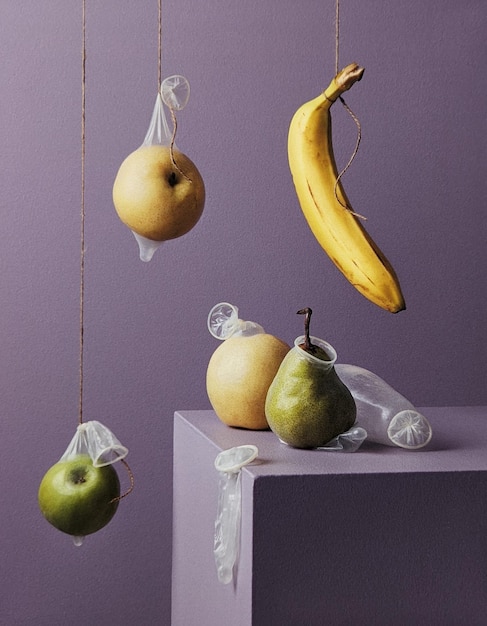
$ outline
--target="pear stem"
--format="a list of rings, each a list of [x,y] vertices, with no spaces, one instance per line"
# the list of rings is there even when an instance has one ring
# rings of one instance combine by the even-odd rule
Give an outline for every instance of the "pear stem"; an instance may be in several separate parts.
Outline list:
[[[312,308],[307,307],[299,310],[297,314],[305,315],[305,334],[304,349],[308,352],[313,352],[314,347],[311,343],[310,336],[310,321],[312,313]]]

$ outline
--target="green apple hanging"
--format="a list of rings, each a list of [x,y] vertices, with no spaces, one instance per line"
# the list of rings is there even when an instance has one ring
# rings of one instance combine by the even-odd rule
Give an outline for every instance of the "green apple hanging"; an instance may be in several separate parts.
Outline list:
[[[79,425],[75,435],[60,460],[47,471],[40,484],[38,495],[38,501],[41,512],[48,522],[58,530],[72,536],[76,545],[81,545],[85,536],[97,532],[107,525],[116,513],[121,498],[119,477],[113,465],[117,461],[122,461],[129,451],[120,443],[109,429],[99,422],[94,420]]]
[[[39,505],[42,513],[49,523],[62,532],[78,537],[82,537],[96,532],[108,524],[115,514],[118,507],[120,492],[120,483],[117,472],[111,465],[100,467],[95,467],[90,455],[77,455],[70,460],[58,462],[49,469],[42,480],[39,490]]]

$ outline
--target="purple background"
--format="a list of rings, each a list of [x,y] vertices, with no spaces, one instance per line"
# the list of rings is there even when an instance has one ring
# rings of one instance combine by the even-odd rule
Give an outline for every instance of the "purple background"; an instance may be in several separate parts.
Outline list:
[[[175,409],[209,409],[205,388],[205,368],[216,343],[206,331],[206,315],[214,303],[225,300],[238,305],[243,318],[255,320],[290,343],[301,331],[302,320],[294,314],[303,305],[314,308],[313,333],[333,343],[341,362],[353,362],[375,371],[419,406],[487,404],[485,377],[486,243],[486,6],[484,0],[342,1],[340,67],[354,60],[367,67],[364,78],[345,98],[363,124],[363,144],[344,181],[354,208],[368,217],[367,228],[398,271],[409,309],[395,316],[380,310],[360,296],[334,268],[313,238],[298,207],[287,165],[286,144],[288,122],[298,106],[327,86],[335,67],[334,2],[270,0],[163,1],[163,75],[184,74],[193,88],[189,104],[179,116],[178,144],[197,164],[207,185],[206,211],[194,231],[163,246],[150,264],[139,262],[134,237],[118,220],[111,202],[112,181],[122,160],[144,140],[157,90],[157,0],[87,2],[86,266],[84,418],[102,420],[130,449],[129,461],[136,478],[136,491],[122,503],[112,523],[78,549],[41,519],[36,500],[38,484],[47,468],[60,457],[76,429],[78,406],[80,198],[81,2],[62,0],[0,0],[0,116],[1,132],[0,347],[2,584],[0,622],[18,625],[170,623],[172,426]],[[333,111],[339,167],[346,163],[355,143],[355,126],[339,104]]]

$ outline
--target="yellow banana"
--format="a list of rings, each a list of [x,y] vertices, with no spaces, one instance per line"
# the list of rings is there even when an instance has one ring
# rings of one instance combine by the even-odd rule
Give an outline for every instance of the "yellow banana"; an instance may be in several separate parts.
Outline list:
[[[330,107],[336,99],[362,77],[364,69],[355,64],[351,64],[336,75],[326,90],[317,97],[302,105],[295,114],[290,124],[288,139],[288,160],[299,203],[313,233],[322,247],[342,273],[361,294],[383,309],[395,313],[406,308],[398,279],[392,266],[366,231],[358,217],[354,214],[338,177],[332,142]]]

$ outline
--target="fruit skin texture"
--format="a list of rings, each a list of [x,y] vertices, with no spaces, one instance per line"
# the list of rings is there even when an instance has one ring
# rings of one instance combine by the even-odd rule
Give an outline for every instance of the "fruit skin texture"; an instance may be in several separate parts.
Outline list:
[[[288,135],[288,160],[300,206],[313,233],[325,252],[354,287],[369,300],[385,310],[395,313],[405,309],[405,301],[393,267],[366,231],[361,222],[350,210],[350,205],[340,181],[336,184],[338,174],[333,150],[330,108],[334,101],[355,82],[361,79],[364,69],[352,63],[338,74],[323,93],[300,107],[292,118]]]
[[[108,524],[115,514],[119,504],[120,484],[117,472],[112,465],[100,467],[94,467],[91,458],[87,455],[79,455],[68,461],[61,461],[55,464],[47,471],[42,480],[39,488],[38,499],[40,510],[49,523],[62,532],[75,536],[84,536],[96,532]]]
[[[266,417],[273,432],[284,442],[291,446],[299,448],[314,448],[322,446],[338,435],[350,429],[356,420],[356,407],[355,402],[349,390],[339,378],[333,366],[329,371],[324,371],[298,353],[301,348],[294,347],[284,359],[268,391],[265,406]]]
[[[290,349],[289,345],[270,334],[262,333],[250,336],[233,336],[227,339],[216,349],[211,357],[207,368],[206,385],[208,396],[213,408],[220,420],[230,426],[256,430],[269,429],[265,414],[265,400],[268,389],[283,359]]]
[[[205,188],[203,180],[195,164],[183,153],[174,148],[173,154],[177,168],[173,164],[169,147],[160,145],[141,146],[129,155],[120,166],[113,185],[113,202],[118,215],[122,222],[138,235],[157,241],[164,241],[180,237],[192,229],[201,217],[205,200]]]

